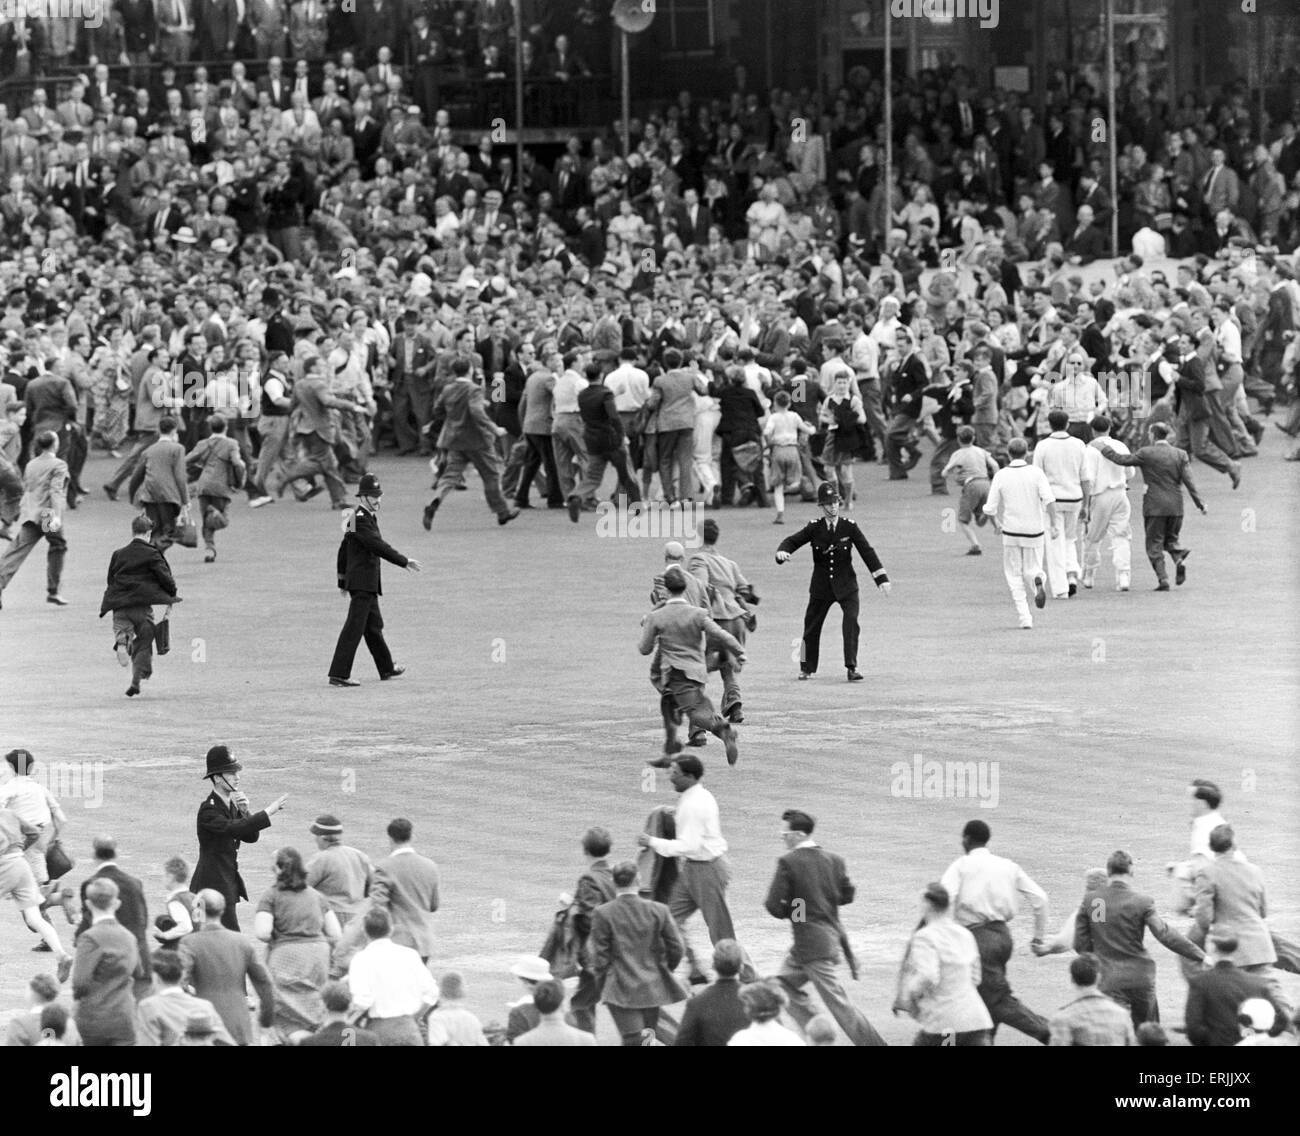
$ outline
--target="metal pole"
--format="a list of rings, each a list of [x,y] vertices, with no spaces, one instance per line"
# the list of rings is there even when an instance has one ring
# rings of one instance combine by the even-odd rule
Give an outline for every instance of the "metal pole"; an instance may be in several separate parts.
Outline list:
[[[884,227],[886,236],[893,226],[892,209],[892,167],[893,161],[892,78],[893,74],[892,59],[892,20],[890,0],[880,0],[884,13],[884,103],[885,145],[884,183],[885,219]]]
[[[520,0],[516,0],[514,7],[515,47],[515,119],[516,141],[515,176],[517,186],[522,178],[523,168],[524,83],[523,78],[523,30],[522,7]]]
[[[620,33],[621,65],[621,105],[622,119],[621,126],[623,155],[625,160],[630,152],[630,78],[629,55],[629,33],[623,29]]]
[[[1116,123],[1117,117],[1116,97],[1114,0],[1106,0],[1105,7],[1107,64],[1108,115],[1107,135],[1109,166],[1109,186],[1112,209],[1110,231],[1111,255],[1119,255],[1118,230],[1117,153]]]

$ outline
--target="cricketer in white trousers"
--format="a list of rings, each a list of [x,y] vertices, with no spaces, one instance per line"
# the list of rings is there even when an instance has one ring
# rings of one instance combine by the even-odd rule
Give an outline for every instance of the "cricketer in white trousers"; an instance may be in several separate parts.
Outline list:
[[[721,446],[715,432],[722,416],[717,399],[695,394],[696,414],[693,441],[693,470],[702,488],[704,501],[711,502],[714,489],[720,484],[720,471],[719,462]]]
[[[1049,533],[1046,538],[1046,552],[1045,557],[1049,592],[1053,598],[1064,598],[1068,596],[1069,583],[1071,579],[1078,580],[1081,570],[1079,553],[1080,531],[1079,519],[1082,509],[1082,501],[1063,501],[1058,498],[1055,504],[1059,524],[1055,534]]]
[[[1084,559],[1084,586],[1091,586],[1097,569],[1101,562],[1101,548],[1103,541],[1108,538],[1110,542],[1112,563],[1116,574],[1116,587],[1127,587],[1131,570],[1131,508],[1126,488],[1107,488],[1092,496]]]
[[[1044,537],[1013,537],[1003,536],[1004,572],[1020,622],[1021,627],[1032,627],[1033,621],[1029,606],[1029,595],[1044,576]]]

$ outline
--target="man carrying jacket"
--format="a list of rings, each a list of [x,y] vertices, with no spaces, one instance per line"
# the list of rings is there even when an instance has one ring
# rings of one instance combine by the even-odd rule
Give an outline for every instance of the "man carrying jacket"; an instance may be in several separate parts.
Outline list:
[[[357,648],[363,637],[377,667],[381,681],[401,676],[406,669],[395,665],[383,634],[383,620],[379,608],[379,597],[382,593],[380,570],[381,559],[418,574],[421,564],[400,554],[382,539],[377,522],[377,513],[383,490],[376,475],[367,474],[362,477],[358,490],[359,505],[348,515],[337,557],[338,586],[341,593],[350,596],[349,614],[339,635],[329,671],[329,685],[336,687],[355,687],[361,685],[350,677]]]

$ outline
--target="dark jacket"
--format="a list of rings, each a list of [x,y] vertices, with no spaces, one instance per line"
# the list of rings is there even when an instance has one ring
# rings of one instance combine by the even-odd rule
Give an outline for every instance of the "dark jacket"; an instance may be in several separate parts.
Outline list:
[[[1235,1046],[1241,1037],[1238,1015],[1241,1004],[1251,998],[1271,999],[1268,983],[1261,977],[1245,972],[1228,962],[1220,962],[1213,969],[1191,976],[1188,981],[1188,996],[1185,1014],[1185,1024],[1188,1040],[1194,1046]]]
[[[848,876],[844,858],[817,846],[795,848],[780,858],[765,903],[766,910],[776,918],[790,921],[793,932],[793,957],[800,963],[828,959],[839,960],[844,934],[838,915],[838,907],[853,902],[856,890]]]
[[[674,1043],[675,1046],[716,1047],[726,1046],[733,1035],[750,1024],[739,997],[740,983],[736,977],[719,978],[706,989],[688,1000]]]
[[[1155,985],[1156,964],[1145,948],[1144,937],[1147,929],[1165,948],[1196,962],[1204,957],[1203,952],[1165,922],[1157,913],[1153,898],[1135,890],[1127,879],[1112,877],[1106,886],[1086,893],[1076,916],[1074,948],[1079,954],[1094,953],[1101,963],[1101,993]]]
[[[173,576],[164,553],[150,542],[134,538],[129,544],[114,551],[110,559],[106,588],[101,605],[100,616],[114,610],[158,604],[172,604],[180,602]]]
[[[437,436],[436,449],[468,452],[492,449],[495,444],[495,426],[488,414],[482,389],[471,381],[455,380],[447,384],[439,395],[434,408],[429,433]]]
[[[855,522],[850,518],[839,517],[833,531],[824,518],[815,519],[780,543],[778,550],[792,553],[806,544],[812,545],[814,565],[810,586],[810,596],[840,599],[858,592],[858,582],[851,553],[855,547],[866,564],[877,586],[888,582],[888,577],[878,557]]]
[[[152,980],[150,965],[149,926],[146,898],[141,882],[110,862],[103,865],[82,883],[80,893],[83,915],[77,930],[78,938],[91,928],[90,912],[85,899],[87,886],[93,880],[99,878],[111,880],[118,888],[120,905],[115,916],[117,923],[134,937],[137,946],[135,968],[133,975],[136,998],[147,996],[151,992]]]
[[[913,352],[890,375],[890,385],[896,413],[913,419],[920,418],[922,403],[922,392],[929,382],[924,363],[919,354]]]
[[[584,428],[584,441],[589,453],[601,455],[617,451],[622,444],[624,433],[621,417],[616,409],[614,395],[602,382],[589,385],[578,393],[579,414]]]
[[[358,505],[353,514],[337,554],[338,587],[350,591],[369,592],[382,596],[380,560],[386,560],[404,569],[408,562],[407,558],[388,545],[381,537],[375,515],[363,505]]]
[[[242,816],[232,804],[228,806],[214,790],[201,804],[197,818],[199,856],[189,888],[194,894],[206,887],[220,892],[226,899],[228,906],[232,906],[240,899],[247,899],[247,891],[238,871],[237,857],[239,844],[257,842],[261,830],[270,827],[271,822],[265,811]]]
[[[1198,508],[1201,503],[1198,491],[1190,475],[1190,459],[1186,452],[1167,442],[1158,442],[1141,448],[1134,454],[1122,455],[1104,445],[1100,448],[1102,455],[1115,464],[1138,467],[1142,470],[1146,486],[1143,507],[1143,516],[1182,516],[1184,512],[1182,485],[1186,486]]]
[[[589,945],[591,971],[602,985],[602,999],[606,1004],[628,1008],[651,1008],[682,1001],[687,994],[672,974],[684,955],[684,943],[667,905],[629,895],[620,895],[593,910]]]

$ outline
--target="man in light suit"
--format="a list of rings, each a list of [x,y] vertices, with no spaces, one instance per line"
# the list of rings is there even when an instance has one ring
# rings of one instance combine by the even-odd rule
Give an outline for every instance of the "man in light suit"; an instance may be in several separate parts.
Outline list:
[[[1240,185],[1237,173],[1226,165],[1226,151],[1216,146],[1211,152],[1211,166],[1201,180],[1201,192],[1203,211],[1207,220],[1212,221],[1221,210],[1227,210],[1235,214],[1240,196]]]
[[[429,436],[422,431],[432,418],[434,392],[433,375],[436,365],[436,350],[432,341],[420,328],[421,318],[418,310],[408,309],[404,314],[401,331],[393,339],[389,352],[389,377],[393,392],[393,420],[399,456],[418,451],[425,456],[431,452]]]
[[[1154,900],[1131,886],[1132,858],[1124,851],[1115,851],[1107,861],[1108,882],[1105,887],[1086,893],[1076,916],[1074,948],[1079,954],[1095,953],[1101,963],[1100,991],[1129,1008],[1135,1029],[1147,1021],[1160,1021],[1155,985],[1156,965],[1143,943],[1147,929],[1166,948],[1195,962],[1204,962],[1205,952],[1171,927],[1156,913]]]
[[[117,851],[115,839],[98,836],[93,843],[93,854],[99,868],[81,884],[80,893],[83,912],[76,934],[78,940],[91,927],[95,909],[89,900],[89,891],[95,880],[109,880],[114,884],[117,903],[114,908],[116,921],[134,937],[137,949],[133,976],[135,999],[139,999],[149,995],[152,987],[150,967],[149,924],[146,899],[141,881],[123,871],[115,862]]]
[[[118,886],[110,879],[94,878],[83,889],[83,898],[87,903],[86,929],[79,936],[72,973],[72,994],[76,1001],[76,1022],[85,1046],[133,1046],[135,1042],[135,1001],[132,995],[132,976],[138,972],[140,960],[135,940],[116,918],[120,903]]]
[[[159,421],[159,440],[146,450],[129,486],[133,497],[138,490],[139,500],[154,526],[154,542],[163,552],[174,543],[177,521],[181,512],[189,503],[188,482],[185,461],[186,451],[176,436],[177,424],[175,418],[165,417]]]
[[[810,980],[827,1009],[856,1046],[880,1046],[886,1044],[864,1015],[852,1003],[834,971],[842,953],[847,954],[851,972],[856,976],[856,966],[837,912],[840,905],[851,903],[857,891],[848,876],[844,858],[823,849],[812,838],[816,819],[804,812],[793,809],[783,812],[784,831],[782,837],[789,851],[780,858],[764,906],[773,917],[792,923],[793,943],[778,978],[789,998],[789,1011],[802,1028],[816,1015],[804,987]]]
[[[1262,871],[1236,849],[1234,832],[1230,825],[1220,824],[1211,831],[1209,839],[1213,858],[1196,878],[1195,929],[1191,935],[1193,941],[1204,942],[1206,936],[1234,938],[1238,945],[1232,960],[1240,970],[1263,979],[1269,988],[1268,996],[1289,1021],[1292,1012],[1274,968],[1277,956],[1271,933],[1266,922],[1267,909]]]
[[[47,603],[66,607],[67,601],[58,593],[68,544],[62,532],[63,511],[66,504],[69,473],[67,464],[57,457],[58,433],[46,431],[37,435],[33,442],[33,456],[23,472],[23,495],[17,520],[18,531],[8,549],[0,559],[0,594],[4,590],[37,543],[43,538],[48,542],[47,565]]]
[[[590,941],[591,969],[602,986],[602,998],[627,1046],[642,1045],[644,1030],[656,1030],[662,1006],[682,1001],[687,995],[672,973],[684,955],[684,943],[667,905],[639,897],[637,865],[630,860],[613,866],[612,875],[617,897],[593,910]]]
[[[411,845],[413,826],[406,818],[396,818],[388,825],[387,831],[391,844],[391,854],[375,864],[373,894],[376,905],[387,909],[392,922],[394,943],[414,949],[426,963],[433,952],[434,940],[429,916],[439,909],[439,871],[434,861],[417,853]]]
[[[669,597],[665,603],[644,616],[639,652],[647,656],[658,650],[658,674],[652,674],[652,681],[661,694],[661,707],[666,737],[664,749],[665,757],[653,764],[668,767],[671,756],[681,751],[682,746],[677,737],[677,725],[683,715],[688,718],[692,735],[702,732],[713,733],[723,741],[729,764],[734,765],[738,759],[738,747],[734,729],[730,722],[717,713],[705,691],[707,676],[705,641],[731,652],[733,666],[739,671],[746,659],[743,645],[715,622],[708,611],[690,604],[686,599],[687,576],[683,568],[673,565],[665,570],[663,578]]]
[[[670,503],[692,500],[695,483],[693,465],[695,416],[695,394],[706,394],[706,384],[700,372],[683,369],[683,353],[674,346],[663,351],[664,372],[653,380],[646,406],[652,415],[650,431],[657,435],[659,476],[664,497]]]

